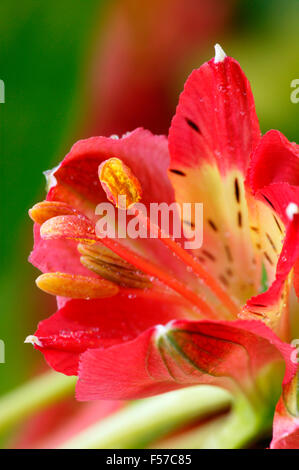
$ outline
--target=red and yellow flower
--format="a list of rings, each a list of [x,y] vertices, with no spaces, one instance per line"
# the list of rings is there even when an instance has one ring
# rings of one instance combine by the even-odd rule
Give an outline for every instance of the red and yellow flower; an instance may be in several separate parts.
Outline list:
[[[77,142],[57,168],[47,174],[49,189],[46,200],[34,206],[29,213],[35,222],[34,232],[35,242],[30,261],[44,273],[36,281],[40,288],[58,297],[59,310],[51,317],[41,322],[34,336],[27,337],[43,354],[51,367],[67,375],[78,375],[77,396],[79,400],[140,398],[200,383],[222,386],[237,394],[241,392],[262,412],[279,397],[280,388],[275,385],[284,365],[283,395],[278,404],[274,422],[273,447],[281,447],[289,440],[298,447],[298,421],[293,403],[297,364],[292,361],[289,295],[293,284],[298,293],[299,249],[299,148],[274,129],[261,136],[250,85],[237,61],[225,55],[217,44],[215,58],[193,71],[187,81],[172,122],[168,138],[138,129],[119,138],[95,137]],[[147,239],[98,238],[95,229],[97,204],[129,191],[133,203],[142,198],[143,204],[201,202],[204,206],[204,241],[200,250],[184,250],[180,242],[169,238]],[[124,172],[129,187],[112,183],[109,175],[103,175],[103,167],[113,172],[114,161],[120,162],[116,171]],[[193,227],[193,219],[181,222]],[[262,289],[266,278],[269,288]]]

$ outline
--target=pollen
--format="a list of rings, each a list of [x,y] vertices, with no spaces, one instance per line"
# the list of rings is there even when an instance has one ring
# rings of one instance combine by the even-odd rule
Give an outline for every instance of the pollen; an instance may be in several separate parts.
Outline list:
[[[62,202],[52,201],[43,201],[34,205],[29,211],[29,215],[32,220],[37,223],[41,225],[48,220],[54,217],[64,215],[76,215],[77,211],[67,204]]]
[[[139,181],[128,166],[123,163],[119,158],[110,158],[102,163],[99,167],[98,171],[99,179],[108,199],[117,207],[121,209],[127,209],[141,200],[142,194],[142,189]]]
[[[111,282],[105,279],[101,279],[93,277],[56,272],[57,273],[47,273],[43,274],[36,279],[37,286],[42,290],[53,295],[71,298],[83,299],[104,298],[113,296],[117,294],[119,290],[118,286]]]

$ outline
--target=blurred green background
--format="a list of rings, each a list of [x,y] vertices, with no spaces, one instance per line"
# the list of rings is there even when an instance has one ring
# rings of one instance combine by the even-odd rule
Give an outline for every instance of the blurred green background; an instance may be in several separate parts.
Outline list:
[[[111,1],[105,0],[53,0],[49,2],[5,0],[0,3],[0,77],[5,83],[5,104],[0,104],[1,180],[1,208],[0,337],[5,343],[6,363],[0,365],[0,394],[6,392],[44,368],[43,357],[23,342],[25,337],[34,332],[38,321],[55,311],[55,301],[36,289],[34,280],[39,273],[26,261],[32,245],[32,224],[27,214],[30,207],[45,196],[43,171],[54,166],[61,160],[75,140],[95,134],[108,134],[125,132],[138,125],[149,127],[153,132],[166,133],[184,82],[191,70],[212,57],[214,43],[219,42],[227,53],[235,57],[241,64],[251,82],[262,132],[272,128],[280,129],[289,139],[299,142],[299,106],[290,102],[290,82],[299,76],[298,18],[299,4],[297,0],[237,0],[213,2],[178,0]]]

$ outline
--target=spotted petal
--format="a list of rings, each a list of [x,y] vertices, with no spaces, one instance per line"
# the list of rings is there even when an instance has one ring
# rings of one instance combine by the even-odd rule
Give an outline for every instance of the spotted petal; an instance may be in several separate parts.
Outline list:
[[[242,303],[257,289],[260,279],[251,242],[248,213],[243,181],[252,151],[260,141],[260,131],[255,111],[253,98],[249,83],[238,63],[229,56],[218,62],[212,59],[191,74],[186,83],[169,133],[169,146],[171,158],[170,175],[175,189],[176,199],[179,203],[190,202],[202,202],[204,210],[204,241],[202,249],[196,253],[207,267]],[[188,224],[194,224],[193,220],[184,220]]]
[[[289,142],[279,131],[269,131],[262,139],[252,158],[247,177],[247,184],[254,196],[251,207],[251,216],[256,219],[253,225],[255,240],[262,252],[270,287],[268,291],[249,300],[244,310],[265,320],[279,334],[286,338],[288,334],[288,296],[291,283],[290,273],[299,256],[299,215],[290,209],[299,207],[299,157],[298,146]],[[295,272],[295,289],[297,281],[297,277]]]
[[[288,334],[288,318],[287,299],[289,291],[289,281],[288,276],[291,270],[299,256],[299,215],[297,215],[289,225],[286,235],[281,253],[277,264],[275,280],[267,291],[249,300],[243,310],[243,313],[248,312],[258,317],[263,319],[279,334],[286,338]]]

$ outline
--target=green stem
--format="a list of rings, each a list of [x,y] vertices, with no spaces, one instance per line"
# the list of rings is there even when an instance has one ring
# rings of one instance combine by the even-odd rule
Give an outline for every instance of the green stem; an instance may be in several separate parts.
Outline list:
[[[31,414],[44,408],[74,393],[74,388],[77,377],[68,377],[58,373],[50,371],[37,377],[21,386],[4,396],[0,400],[0,432],[4,431],[8,428]]]
[[[232,403],[232,396],[227,392],[219,388],[202,385],[188,388],[135,402],[118,412],[91,426],[68,441],[62,444],[61,448],[139,448],[148,445],[155,440],[164,436],[181,425],[197,420],[227,409]]]
[[[165,439],[154,445],[155,448],[175,448],[186,449],[190,448],[207,449],[234,449],[246,447],[252,442],[256,441],[260,436],[270,434],[271,426],[271,421],[265,420],[263,416],[257,413],[256,409],[252,407],[245,397],[241,395],[236,400],[231,410],[228,414],[218,417],[202,425],[178,435]]]

